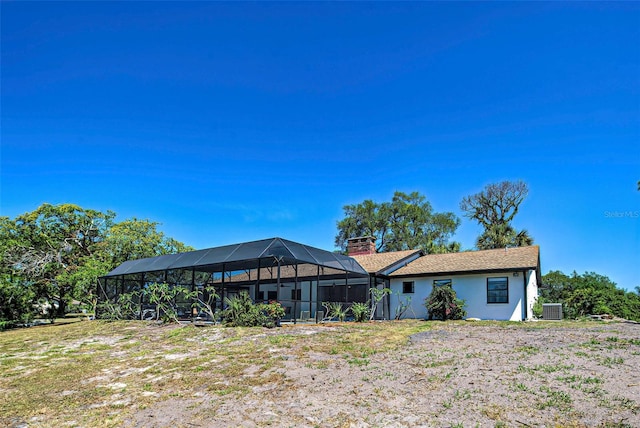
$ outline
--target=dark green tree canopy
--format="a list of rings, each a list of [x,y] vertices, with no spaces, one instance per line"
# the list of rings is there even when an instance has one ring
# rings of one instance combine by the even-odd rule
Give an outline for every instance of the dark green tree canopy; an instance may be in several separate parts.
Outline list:
[[[533,244],[533,239],[525,229],[518,231],[510,224],[518,212],[520,206],[528,194],[528,185],[522,181],[511,182],[504,181],[500,183],[487,185],[482,191],[476,194],[464,197],[460,206],[466,217],[477,221],[484,229],[483,233],[476,240],[477,249],[484,249],[505,248],[511,246],[525,246]]]
[[[128,259],[168,254],[192,249],[156,230],[159,224],[148,220],[129,219],[119,223],[114,223],[115,213],[109,211],[105,213],[71,204],[43,204],[35,210],[13,218],[0,217],[0,296],[19,294],[58,308],[57,312],[51,311],[51,316],[63,315],[67,304],[73,299],[90,304],[93,300],[93,292],[97,279]],[[15,297],[12,301],[23,301]]]
[[[430,253],[452,252],[459,251],[460,243],[450,241],[460,223],[459,219],[454,213],[448,212],[439,213],[434,211],[431,205],[424,196],[417,192],[405,193],[396,191],[390,202],[377,203],[371,200],[366,200],[358,204],[343,206],[345,217],[337,223],[338,231],[335,241],[337,247],[345,251],[348,239],[363,236],[372,236],[376,238],[376,248],[377,252],[397,251],[411,249],[423,249]]]
[[[543,286],[540,290],[539,299],[541,303],[563,303],[563,309],[568,319],[593,314],[608,314],[631,320],[640,321],[640,294],[626,291],[617,287],[617,284],[607,277],[593,272],[586,272],[581,275],[574,272],[569,276],[559,271],[552,271],[542,277]]]

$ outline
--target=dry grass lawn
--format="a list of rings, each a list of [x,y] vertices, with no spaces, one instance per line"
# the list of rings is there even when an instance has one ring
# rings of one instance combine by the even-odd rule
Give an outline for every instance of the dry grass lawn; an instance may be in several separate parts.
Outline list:
[[[578,322],[536,323],[480,322],[431,322],[408,320],[397,322],[350,323],[286,326],[277,329],[204,327],[153,324],[142,322],[81,322],[0,332],[0,427],[234,427],[239,426],[350,427],[640,427],[640,325],[629,323]]]

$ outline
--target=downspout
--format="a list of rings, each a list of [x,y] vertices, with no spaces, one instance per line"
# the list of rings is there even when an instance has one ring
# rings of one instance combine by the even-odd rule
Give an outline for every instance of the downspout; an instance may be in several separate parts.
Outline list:
[[[523,270],[523,274],[524,292],[524,320],[530,319],[529,318],[529,314],[528,295],[527,291],[528,285],[528,280],[526,271]]]

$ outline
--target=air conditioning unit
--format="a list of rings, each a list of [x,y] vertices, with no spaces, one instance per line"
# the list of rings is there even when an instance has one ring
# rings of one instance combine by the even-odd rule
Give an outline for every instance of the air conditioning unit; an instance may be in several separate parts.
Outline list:
[[[563,316],[562,311],[562,303],[548,303],[543,305],[543,311],[542,318],[545,320],[562,320]]]

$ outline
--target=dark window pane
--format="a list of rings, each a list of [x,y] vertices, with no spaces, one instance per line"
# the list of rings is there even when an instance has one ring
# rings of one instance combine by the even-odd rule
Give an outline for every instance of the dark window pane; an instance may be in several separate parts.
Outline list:
[[[497,278],[487,278],[487,303],[508,303],[508,277],[501,277]]]
[[[412,281],[405,281],[407,282],[403,282],[403,294],[409,294],[414,293],[414,282]]]

